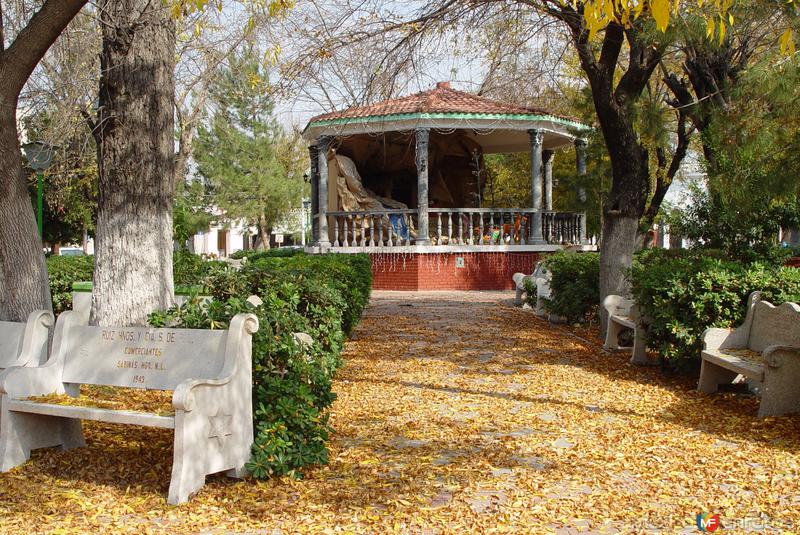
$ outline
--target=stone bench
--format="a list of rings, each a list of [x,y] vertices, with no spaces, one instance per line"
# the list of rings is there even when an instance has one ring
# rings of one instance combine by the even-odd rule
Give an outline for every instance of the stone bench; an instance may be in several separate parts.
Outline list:
[[[641,323],[639,310],[633,301],[617,295],[607,295],[602,304],[608,315],[605,341],[603,347],[606,349],[631,351],[632,356],[630,362],[634,364],[649,364],[646,354],[646,335],[644,327]],[[634,346],[620,346],[618,338],[620,333],[625,329],[633,329]]]
[[[532,274],[526,275],[520,272],[516,273],[512,276],[516,291],[515,298],[515,304],[522,305],[522,296],[527,293],[525,286],[526,281],[530,280],[537,289],[535,305],[535,311],[538,316],[546,316],[542,299],[550,298],[551,293],[549,284],[551,275],[542,262],[538,262]]]
[[[173,466],[167,502],[173,504],[184,502],[204,485],[206,475],[224,471],[231,477],[243,477],[253,441],[252,406],[252,334],[258,330],[258,320],[253,314],[240,314],[231,319],[229,330],[156,329],[133,327],[88,327],[85,313],[70,311],[61,314],[57,322],[50,359],[43,366],[31,368],[11,367],[0,374],[0,470],[6,471],[25,462],[33,449],[56,446],[68,449],[85,445],[80,420],[89,420],[174,429]],[[60,404],[27,399],[31,397],[58,394],[78,395],[80,384],[104,385],[172,391],[173,415]]]
[[[14,366],[37,366],[44,363],[47,359],[47,351],[49,336],[49,331],[54,322],[53,316],[49,311],[39,310],[30,313],[25,323],[0,321],[0,370]]]
[[[717,392],[720,384],[731,383],[740,375],[750,380],[761,393],[759,416],[781,415],[800,411],[800,307],[793,303],[784,303],[777,307],[761,298],[761,292],[754,292],[748,297],[747,313],[743,324],[735,329],[709,328],[702,335],[703,349],[701,353],[702,362],[698,390],[705,393]]]

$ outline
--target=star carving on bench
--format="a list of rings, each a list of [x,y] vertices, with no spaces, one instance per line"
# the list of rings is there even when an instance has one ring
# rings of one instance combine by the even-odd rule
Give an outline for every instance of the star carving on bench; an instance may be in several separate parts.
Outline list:
[[[223,445],[226,439],[226,437],[232,435],[232,415],[227,415],[222,413],[222,409],[219,408],[216,415],[208,417],[210,426],[210,430],[208,436],[209,439],[216,438],[219,444]]]

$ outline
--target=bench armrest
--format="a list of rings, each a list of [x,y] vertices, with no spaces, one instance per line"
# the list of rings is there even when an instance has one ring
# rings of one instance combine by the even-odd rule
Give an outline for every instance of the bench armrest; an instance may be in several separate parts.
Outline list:
[[[231,321],[228,331],[226,345],[226,359],[219,377],[207,379],[186,379],[177,386],[173,394],[173,408],[187,412],[194,410],[196,404],[196,393],[206,387],[217,390],[225,389],[228,384],[232,389],[243,388],[252,388],[252,335],[259,329],[258,318],[253,314],[237,314]]]
[[[62,394],[66,392],[62,379],[63,366],[55,365],[49,363],[39,367],[24,367],[16,366],[10,367],[0,373],[0,394],[6,394],[13,398],[21,398],[52,394]]]
[[[772,368],[780,368],[788,358],[800,358],[800,347],[787,345],[773,345],[767,347],[763,352],[764,361],[766,365]]]
[[[44,363],[47,359],[47,349],[50,331],[54,323],[54,318],[51,312],[44,310],[35,310],[29,314],[26,325],[22,349],[14,366],[37,366]]]
[[[728,328],[707,328],[703,333],[701,337],[704,351],[712,351],[720,349],[721,347],[731,334],[732,329]]]
[[[607,295],[603,301],[602,306],[607,312],[610,315],[629,316],[635,302],[617,295]]]

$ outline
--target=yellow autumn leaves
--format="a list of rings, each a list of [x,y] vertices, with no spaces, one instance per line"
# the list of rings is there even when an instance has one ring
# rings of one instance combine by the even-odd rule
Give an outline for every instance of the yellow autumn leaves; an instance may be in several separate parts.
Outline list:
[[[662,32],[666,31],[671,19],[677,15],[681,7],[681,0],[586,0],[583,4],[584,17],[590,40],[611,21],[627,26],[646,12],[652,16],[657,28]],[[706,15],[706,34],[709,39],[716,39],[722,44],[729,29],[736,22],[730,11],[733,0],[714,0],[710,15]],[[792,28],[785,28],[778,42],[782,54],[792,54],[796,51]],[[704,8],[705,0],[694,0],[684,3],[684,7]],[[785,7],[795,9],[795,0],[788,0]],[[573,0],[573,5],[577,7],[577,0]]]

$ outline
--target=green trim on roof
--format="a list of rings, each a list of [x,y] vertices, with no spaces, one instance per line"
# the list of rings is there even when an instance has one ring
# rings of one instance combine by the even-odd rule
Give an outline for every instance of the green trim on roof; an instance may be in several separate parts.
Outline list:
[[[391,120],[426,119],[459,119],[463,120],[476,119],[550,121],[581,130],[589,131],[593,128],[578,122],[546,114],[511,114],[489,113],[404,113],[373,116],[327,119],[308,122],[304,132],[313,127],[318,127],[356,123],[366,123]]]

